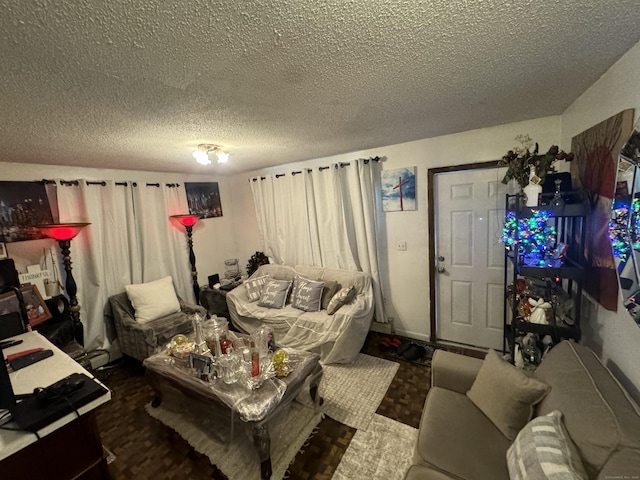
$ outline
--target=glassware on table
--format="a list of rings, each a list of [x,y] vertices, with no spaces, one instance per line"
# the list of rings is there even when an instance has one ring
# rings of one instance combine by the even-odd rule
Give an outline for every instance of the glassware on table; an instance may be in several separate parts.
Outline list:
[[[226,353],[217,358],[217,364],[219,368],[219,374],[225,384],[231,384],[237,382],[239,375],[239,369],[241,360],[239,354],[230,349],[230,353]]]
[[[203,330],[206,344],[209,349],[211,354],[216,356],[223,355],[231,343],[228,339],[228,321],[224,318],[213,315],[210,320],[203,323]]]
[[[551,206],[556,208],[560,208],[564,207],[565,203],[565,202],[560,193],[560,186],[562,182],[562,180],[557,178],[554,182],[556,186],[554,196],[551,202]]]

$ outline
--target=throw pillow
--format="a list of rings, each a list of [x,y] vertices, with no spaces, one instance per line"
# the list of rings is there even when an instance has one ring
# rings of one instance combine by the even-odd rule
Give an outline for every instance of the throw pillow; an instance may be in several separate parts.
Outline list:
[[[354,287],[350,285],[350,287],[343,288],[335,294],[329,303],[327,310],[328,315],[333,315],[339,309],[344,305],[352,302],[355,298],[357,293]]]
[[[291,303],[293,307],[307,312],[312,312],[319,311],[321,306],[322,294],[325,282],[309,280],[296,274],[291,295],[292,299]]]
[[[284,307],[292,282],[283,280],[268,279],[264,286],[263,285],[262,293],[258,302],[258,305],[264,307],[280,309]]]
[[[326,280],[325,283],[322,295],[321,308],[327,310],[329,305],[330,301],[340,288],[340,285],[336,281]]]
[[[157,280],[140,284],[133,284],[125,286],[125,290],[135,312],[135,320],[141,323],[148,322],[176,312],[180,311],[180,304],[175,292],[171,275]]]
[[[556,410],[547,415],[538,417],[529,422],[520,432],[507,452],[507,464],[511,480],[540,480],[552,478],[556,480],[584,480],[588,478],[577,449],[562,422],[562,413]]]
[[[485,414],[504,435],[508,440],[514,440],[519,432],[532,418],[534,405],[541,401],[548,392],[550,388],[547,384],[533,377],[528,376],[524,372],[500,358],[495,351],[489,350],[472,386],[466,396]]]
[[[261,297],[263,287],[266,282],[269,278],[268,274],[259,277],[251,278],[244,282],[245,289],[249,300],[251,302],[257,301]]]

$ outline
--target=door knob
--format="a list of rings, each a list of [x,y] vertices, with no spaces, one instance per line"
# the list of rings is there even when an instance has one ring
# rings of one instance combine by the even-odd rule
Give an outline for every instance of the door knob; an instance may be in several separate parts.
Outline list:
[[[442,256],[438,256],[437,259],[437,260],[441,262],[445,260],[446,259]]]
[[[437,268],[437,272],[442,274],[446,272],[445,268],[441,266],[440,266],[438,267]]]

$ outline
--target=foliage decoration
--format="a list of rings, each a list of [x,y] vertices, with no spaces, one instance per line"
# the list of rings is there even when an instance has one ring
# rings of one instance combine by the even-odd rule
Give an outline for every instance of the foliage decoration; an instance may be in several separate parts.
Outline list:
[[[507,167],[507,171],[501,183],[507,184],[510,180],[515,179],[522,189],[529,183],[530,166],[534,165],[536,174],[540,179],[540,183],[542,183],[547,173],[556,173],[554,163],[558,160],[572,161],[574,157],[573,153],[567,153],[559,149],[557,145],[552,145],[546,154],[538,154],[538,143],[534,143],[528,134],[514,137],[521,145],[511,150],[498,162],[498,166]]]
[[[247,275],[250,276],[262,265],[269,264],[269,258],[262,252],[257,252],[251,256],[246,267]]]

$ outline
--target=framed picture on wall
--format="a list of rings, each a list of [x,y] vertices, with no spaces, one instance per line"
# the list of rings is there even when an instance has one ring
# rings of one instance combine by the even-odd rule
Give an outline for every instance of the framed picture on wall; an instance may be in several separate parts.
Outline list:
[[[383,211],[387,212],[400,211],[411,211],[416,210],[416,167],[409,167],[390,170],[383,170],[381,173],[381,190]]]
[[[36,286],[32,285],[24,285],[20,290],[22,294],[29,323],[32,327],[37,325],[53,317],[52,316],[46,304]],[[20,311],[18,299],[15,293],[10,292],[0,295],[0,315]]]
[[[185,188],[190,214],[197,214],[204,218],[220,217],[223,216],[218,182],[185,182]]]
[[[42,182],[14,181],[0,181],[0,223],[2,227],[0,231],[0,242],[14,242],[46,238],[36,226],[42,224],[53,223],[53,217],[46,189]]]

